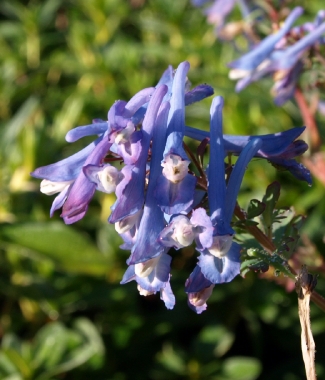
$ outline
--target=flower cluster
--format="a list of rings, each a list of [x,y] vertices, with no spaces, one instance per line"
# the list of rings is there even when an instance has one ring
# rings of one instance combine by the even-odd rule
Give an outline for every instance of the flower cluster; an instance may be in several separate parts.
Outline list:
[[[319,53],[320,49],[325,43],[325,10],[319,11],[314,21],[293,27],[293,24],[296,20],[304,11],[301,7],[294,8],[278,31],[262,40],[258,45],[252,47],[250,51],[237,60],[229,64],[232,70],[229,72],[230,79],[239,79],[235,90],[240,91],[252,82],[256,81],[265,76],[272,75],[274,82],[272,92],[276,105],[283,105],[287,100],[293,97],[299,78],[305,70],[313,66],[313,62],[321,57]]]
[[[276,105],[280,106],[293,97],[302,74],[311,72],[312,80],[308,82],[309,87],[317,87],[323,83],[323,77],[324,55],[322,51],[325,44],[325,10],[320,10],[313,21],[294,26],[295,21],[303,14],[303,7],[295,7],[282,24],[275,23],[274,32],[259,42],[258,36],[252,31],[253,15],[260,17],[265,12],[257,2],[240,0],[234,0],[228,1],[216,0],[205,11],[208,22],[216,26],[216,33],[220,39],[227,39],[232,42],[235,35],[241,34],[246,38],[249,46],[249,51],[228,65],[231,69],[229,75],[230,79],[237,80],[236,91],[241,91],[249,84],[267,76],[272,76],[274,83],[271,91]],[[243,20],[235,22],[226,22],[227,17],[237,3],[240,8]],[[196,6],[201,6],[208,1],[193,0],[192,3]]]
[[[209,85],[200,85],[190,91],[187,77],[189,62],[182,62],[175,72],[170,66],[164,73],[157,86],[141,90],[127,102],[119,100],[115,102],[108,112],[108,121],[94,120],[92,124],[72,129],[66,136],[67,142],[73,142],[85,136],[97,135],[95,141],[74,155],[56,163],[36,169],[31,176],[42,179],[41,192],[50,195],[58,193],[52,204],[50,215],[62,207],[61,216],[66,224],[74,223],[85,216],[90,201],[96,191],[117,194],[109,220],[123,240],[122,248],[131,251],[127,261],[128,267],[122,279],[122,284],[135,280],[140,294],[146,296],[159,292],[168,310],[173,308],[175,300],[170,284],[172,258],[167,252],[172,248],[179,249],[195,243],[199,255],[197,264],[185,284],[189,306],[199,314],[206,309],[206,302],[215,285],[231,281],[240,271],[240,246],[234,240],[234,232],[231,223],[241,182],[248,164],[253,157],[265,158],[273,164],[285,168],[298,178],[310,182],[310,175],[307,169],[294,160],[307,149],[307,144],[297,138],[305,128],[296,128],[272,135],[256,136],[235,136],[223,135],[222,124],[223,99],[218,96],[213,99],[210,114],[210,133],[185,126],[185,107],[212,95],[213,91]],[[206,168],[198,167],[192,160],[193,155],[184,148],[184,135],[199,141],[206,140],[209,144],[209,163]],[[238,158],[226,181],[226,168],[224,160],[227,154],[236,154]],[[117,159],[122,163],[122,170],[113,164]]]

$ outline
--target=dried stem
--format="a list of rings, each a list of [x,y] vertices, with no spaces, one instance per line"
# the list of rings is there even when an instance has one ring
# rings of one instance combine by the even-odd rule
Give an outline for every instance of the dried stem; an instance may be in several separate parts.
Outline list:
[[[310,298],[315,286],[317,282],[317,278],[309,274],[308,273],[306,266],[303,266],[300,272],[297,277],[296,288],[298,295],[298,311],[301,327],[301,341],[302,353],[305,366],[306,376],[307,380],[316,380],[315,357],[315,344],[312,333],[310,323]]]

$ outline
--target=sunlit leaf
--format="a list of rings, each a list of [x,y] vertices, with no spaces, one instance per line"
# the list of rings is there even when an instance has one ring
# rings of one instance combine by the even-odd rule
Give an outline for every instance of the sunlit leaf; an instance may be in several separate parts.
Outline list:
[[[54,222],[46,223],[30,223],[4,226],[1,228],[0,237],[4,240],[32,250],[52,259],[57,265],[63,269],[73,272],[85,273],[95,275],[102,275],[107,273],[111,260],[108,254],[104,256],[90,240],[87,236],[62,223]]]
[[[226,379],[233,380],[253,380],[257,379],[262,369],[260,362],[256,359],[248,357],[233,357],[224,360],[223,365],[223,372]]]

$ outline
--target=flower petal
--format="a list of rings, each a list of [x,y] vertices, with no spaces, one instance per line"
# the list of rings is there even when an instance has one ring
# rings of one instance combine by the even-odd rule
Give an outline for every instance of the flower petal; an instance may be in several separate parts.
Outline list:
[[[285,152],[288,147],[292,144],[292,142],[304,132],[305,127],[297,127],[284,131],[273,134],[250,136],[241,136],[223,135],[224,143],[224,148],[227,153],[239,154],[251,139],[261,138],[263,144],[256,154],[256,157],[261,157],[266,158],[280,155]],[[186,126],[185,129],[185,135],[196,140],[201,141],[206,138],[210,138],[210,132],[205,131]]]
[[[197,86],[191,90],[185,93],[185,106],[187,106],[200,101],[212,95],[213,95],[214,91],[212,87],[208,85],[204,84]]]
[[[103,121],[99,122],[96,122],[92,124],[84,126],[77,127],[71,130],[67,133],[65,138],[67,142],[71,143],[76,141],[83,137],[94,135],[98,135],[106,133],[105,132],[109,133],[110,131],[109,125],[107,121]]]
[[[30,175],[36,178],[47,179],[54,182],[69,181],[77,178],[84,164],[88,157],[100,142],[102,141],[103,137],[101,136],[92,143],[80,151],[69,157],[65,159],[52,164],[35,169]]]
[[[88,208],[89,203],[94,194],[96,189],[96,185],[88,180],[82,170],[75,181],[71,186],[67,199],[63,206],[61,216],[64,220],[66,224],[70,224],[75,222],[83,218]],[[85,162],[85,166],[89,164],[92,165],[99,165],[106,155],[111,145],[108,140],[109,139],[104,138],[100,142],[90,154]]]
[[[128,264],[134,264],[148,260],[158,256],[163,252],[167,252],[168,248],[161,245],[159,241],[159,235],[165,226],[164,214],[157,204],[153,194],[157,178],[161,172],[161,167],[160,162],[162,157],[165,139],[166,139],[167,119],[169,108],[169,103],[164,102],[161,106],[157,116],[156,125],[154,129],[152,151],[152,157],[150,167],[149,183],[146,196],[143,214],[139,228],[137,240],[132,250],[131,255],[128,261]]]
[[[257,138],[249,142],[240,154],[238,159],[234,166],[227,184],[226,197],[225,213],[226,223],[230,224],[233,214],[237,200],[238,195],[242,180],[247,166],[249,162],[254,156],[258,150],[262,145],[262,140]]]
[[[162,174],[158,179],[156,185],[155,197],[160,208],[167,214],[178,214],[186,210],[193,204],[195,188],[197,180],[193,175],[187,174],[183,180],[178,183],[174,183],[170,181]]]
[[[288,170],[293,176],[300,180],[302,180],[306,182],[310,185],[312,184],[312,178],[310,172],[303,164],[299,163],[292,159],[282,159],[273,158],[269,160],[272,165],[277,168],[280,169]]]
[[[160,299],[164,301],[166,308],[170,310],[173,309],[173,308],[175,304],[175,297],[172,291],[169,280],[164,287],[165,288],[161,288],[160,293]]]
[[[218,258],[205,251],[199,256],[199,260],[198,265],[200,266],[202,273],[206,279],[210,281],[214,284],[218,284],[232,281],[240,272],[240,246],[236,243],[232,243],[232,245],[226,256]]]

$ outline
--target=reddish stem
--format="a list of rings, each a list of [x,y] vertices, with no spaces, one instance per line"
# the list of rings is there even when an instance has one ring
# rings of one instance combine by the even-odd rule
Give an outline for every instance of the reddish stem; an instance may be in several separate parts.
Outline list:
[[[265,250],[271,254],[276,250],[276,247],[270,238],[263,233],[257,226],[245,226],[246,230],[258,241]],[[319,294],[314,290],[311,295],[312,300],[321,310],[325,312],[325,299]],[[235,215],[242,221],[246,220],[246,216],[243,210],[237,204],[235,210]],[[293,275],[297,276],[295,270],[288,265],[290,270]]]
[[[320,136],[319,133],[318,128],[313,115],[308,105],[303,93],[300,88],[297,87],[295,91],[295,98],[298,105],[300,109],[303,120],[309,132],[311,141],[311,146],[312,150],[318,150],[320,146],[321,142]]]

